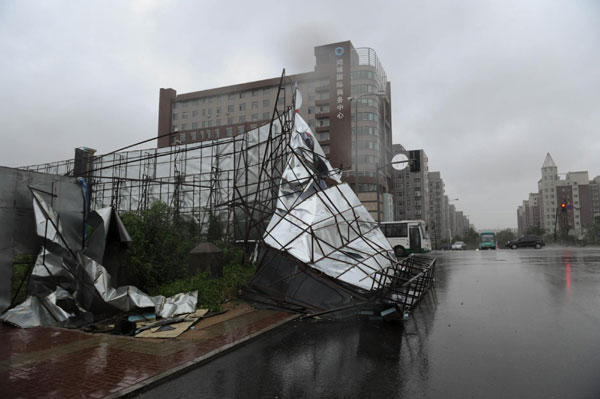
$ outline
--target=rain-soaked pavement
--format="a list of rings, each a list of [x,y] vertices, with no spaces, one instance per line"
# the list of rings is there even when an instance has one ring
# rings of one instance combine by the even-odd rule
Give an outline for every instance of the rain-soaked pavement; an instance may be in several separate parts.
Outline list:
[[[600,398],[600,249],[584,248],[545,248],[540,250],[531,249],[487,251],[439,252],[436,274],[436,291],[422,302],[405,324],[354,321],[348,322],[296,321],[259,338],[255,341],[142,395],[152,398],[336,398],[384,398]]]

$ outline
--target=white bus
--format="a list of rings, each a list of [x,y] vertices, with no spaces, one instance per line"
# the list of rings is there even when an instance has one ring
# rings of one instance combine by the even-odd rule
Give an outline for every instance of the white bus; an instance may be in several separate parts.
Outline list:
[[[380,228],[390,243],[397,257],[404,257],[412,253],[425,253],[431,251],[431,242],[426,223],[422,220],[406,220],[402,221],[381,222]]]

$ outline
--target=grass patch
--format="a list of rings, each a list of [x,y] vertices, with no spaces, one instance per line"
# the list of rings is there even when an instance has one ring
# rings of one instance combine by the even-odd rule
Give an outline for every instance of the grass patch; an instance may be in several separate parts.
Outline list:
[[[19,291],[14,303],[16,304],[20,303],[26,299],[27,293],[27,289],[31,272],[30,267],[35,263],[36,257],[35,255],[18,255],[13,258],[13,271],[11,285],[11,300]]]
[[[185,292],[198,290],[198,307],[210,309],[212,311],[217,311],[221,310],[221,306],[226,300],[235,298],[240,288],[248,284],[255,271],[255,265],[249,262],[244,262],[243,251],[223,243],[219,244],[223,248],[225,262],[223,270],[223,277],[212,277],[207,273],[199,273],[194,276],[190,277],[181,278],[174,281],[153,287],[150,292],[151,295],[158,295],[171,296],[181,292]]]

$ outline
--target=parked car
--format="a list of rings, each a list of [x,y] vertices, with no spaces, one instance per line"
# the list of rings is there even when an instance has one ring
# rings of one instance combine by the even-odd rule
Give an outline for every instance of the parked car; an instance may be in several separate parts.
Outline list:
[[[456,241],[456,242],[452,244],[452,250],[466,250],[467,248],[467,246],[464,242],[460,241]]]
[[[525,247],[531,247],[539,249],[546,245],[542,237],[534,235],[524,235],[515,240],[508,241],[505,245],[506,249],[507,248],[515,249]]]

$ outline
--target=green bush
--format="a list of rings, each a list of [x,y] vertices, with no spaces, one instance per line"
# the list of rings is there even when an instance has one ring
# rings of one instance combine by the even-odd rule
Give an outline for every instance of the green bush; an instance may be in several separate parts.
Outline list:
[[[218,311],[225,300],[233,298],[237,295],[238,290],[249,282],[253,275],[256,267],[251,263],[244,260],[244,252],[240,249],[234,247],[226,243],[220,242],[219,245],[223,251],[224,259],[223,277],[212,277],[207,273],[199,273],[194,276],[180,279],[154,287],[150,292],[151,295],[159,295],[170,296],[182,292],[198,290],[198,307],[208,308],[213,311]]]
[[[243,250],[236,248],[225,242],[219,241],[221,229],[218,220],[211,214],[209,220],[208,237],[201,237],[198,223],[174,216],[172,210],[163,202],[157,202],[140,215],[130,212],[120,216],[132,239],[125,256],[126,261],[125,265],[127,282],[152,295],[170,296],[182,292],[199,290],[199,306],[207,307],[213,310],[218,310],[224,300],[234,297],[239,287],[248,283],[254,272],[254,266],[245,260]],[[190,251],[201,241],[208,238],[220,247],[223,252],[224,266],[223,277],[213,278],[206,273],[200,273],[194,276],[188,276],[187,258]]]
[[[199,240],[198,227],[195,222],[175,217],[168,206],[161,202],[156,202],[147,210],[140,215],[130,212],[123,214],[121,218],[129,233],[132,240],[126,253],[126,278],[128,283],[134,285],[143,290],[149,291],[154,287],[184,277],[187,272],[187,256]]]

